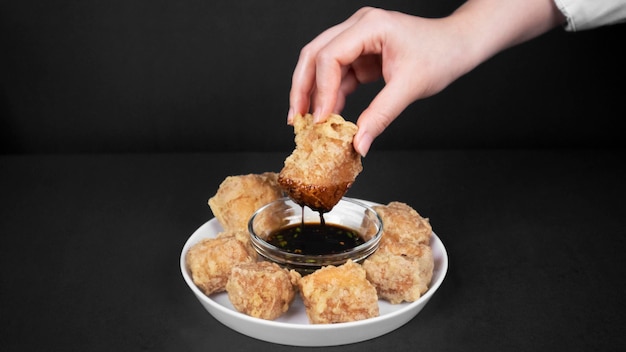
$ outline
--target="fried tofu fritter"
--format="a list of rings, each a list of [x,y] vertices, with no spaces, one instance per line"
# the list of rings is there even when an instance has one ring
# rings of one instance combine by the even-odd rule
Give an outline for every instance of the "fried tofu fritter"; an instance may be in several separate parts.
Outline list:
[[[363,266],[367,274],[367,278],[376,288],[379,297],[388,301],[393,304],[404,302],[412,302],[420,298],[427,290],[433,275],[434,265],[434,259],[430,243],[432,228],[428,220],[422,217],[412,208],[404,203],[392,202],[387,205],[375,206],[374,208],[383,221],[383,232],[378,250],[363,262]]]
[[[253,213],[262,206],[275,200],[283,197],[283,192],[278,184],[277,179],[278,175],[273,172],[267,172],[260,174],[253,174],[233,176],[226,177],[219,187],[215,195],[207,201],[214,215],[222,226],[225,231],[247,231],[248,222]]]
[[[383,247],[389,242],[393,242],[397,243],[404,242],[414,242],[426,244],[430,244],[430,238],[432,234],[432,227],[427,218],[423,218],[417,211],[405,203],[395,201],[385,205],[380,205],[372,207],[379,215],[383,222],[383,235],[381,239],[381,247]]]
[[[253,263],[245,263],[234,266],[225,288],[230,301],[238,311],[253,317],[269,320],[276,319],[288,310],[296,294],[296,284],[300,276],[297,272],[284,269],[274,263],[266,262],[257,262]]]
[[[365,270],[358,264],[350,260],[340,266],[327,266],[301,278],[299,282],[300,294],[304,303],[309,321],[314,324],[323,324],[356,321],[374,317],[379,315],[378,298],[375,287],[366,279]]]
[[[331,114],[324,123],[315,123],[311,114],[304,115],[298,115],[294,116],[294,126],[296,147],[291,155],[287,157],[278,178],[279,184],[296,203],[307,206],[314,210],[324,212],[330,211],[339,201],[351,186],[362,169],[361,157],[353,148],[352,140],[358,129],[354,123],[345,120],[339,115]]]
[[[247,250],[245,245],[234,236],[222,235],[215,238],[206,239],[191,247],[187,253],[185,258],[187,266],[191,272],[191,276],[195,284],[207,295],[211,295],[212,293],[224,291],[232,268],[239,263],[253,262],[254,259]]]
[[[379,297],[388,301],[393,304],[416,301],[427,291],[433,275],[434,263],[431,247],[424,244],[409,244],[405,243],[401,246],[396,246],[380,249],[363,262],[363,267],[367,274],[367,278],[376,288]]]

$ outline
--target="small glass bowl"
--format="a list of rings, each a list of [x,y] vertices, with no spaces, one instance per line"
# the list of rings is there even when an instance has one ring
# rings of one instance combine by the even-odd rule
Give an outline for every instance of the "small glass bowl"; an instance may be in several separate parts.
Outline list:
[[[369,206],[359,201],[344,197],[335,205],[331,211],[323,214],[323,218],[326,225],[338,225],[356,231],[365,242],[339,253],[321,254],[310,255],[293,253],[273,245],[266,241],[269,235],[279,229],[298,224],[320,224],[322,215],[318,212],[299,205],[289,198],[285,197],[267,204],[256,211],[249,221],[248,227],[252,246],[261,257],[288,269],[294,269],[303,275],[307,275],[324,266],[331,265],[340,266],[350,259],[355,262],[360,263],[377,250],[382,233],[382,221],[378,214]]]

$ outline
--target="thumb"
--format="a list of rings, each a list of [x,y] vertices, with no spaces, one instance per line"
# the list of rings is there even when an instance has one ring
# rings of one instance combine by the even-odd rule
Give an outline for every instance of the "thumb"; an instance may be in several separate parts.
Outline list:
[[[410,94],[409,88],[402,84],[393,84],[389,83],[378,94],[366,109],[362,112],[357,121],[358,130],[353,140],[353,144],[356,151],[363,157],[367,154],[375,138],[379,136],[400,114],[406,107],[414,101]]]

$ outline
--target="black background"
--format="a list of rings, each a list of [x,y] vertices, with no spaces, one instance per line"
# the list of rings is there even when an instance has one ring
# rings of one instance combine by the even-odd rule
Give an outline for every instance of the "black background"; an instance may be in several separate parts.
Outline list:
[[[455,9],[462,1],[231,1],[166,0],[154,1],[24,1],[3,1],[0,5],[0,147],[2,153],[242,151],[248,150],[265,151],[289,150],[293,147],[292,129],[285,124],[291,76],[301,47],[329,26],[342,21],[364,4],[430,17],[444,16]],[[439,95],[413,104],[375,143],[377,149],[532,147],[621,147],[623,129],[616,127],[624,113],[623,102],[624,62],[623,45],[626,26],[619,25],[570,34],[560,27],[537,39],[501,53],[456,82]],[[354,120],[380,87],[380,82],[365,86],[350,97],[343,116]]]
[[[326,348],[322,351],[623,351],[626,346],[626,310],[623,255],[626,250],[626,172],[623,152],[572,150],[497,150],[375,151],[366,156],[364,169],[347,195],[378,202],[404,201],[428,218],[449,253],[449,268],[444,281],[425,308],[407,324],[379,338],[345,346]],[[279,169],[286,153],[229,152],[225,153],[97,154],[0,156],[0,351],[312,351],[257,340],[230,329],[207,313],[184,282],[179,265],[181,249],[193,231],[212,217],[206,202],[225,176]]]
[[[293,129],[285,124],[290,81],[300,48],[324,29],[343,20],[365,4],[433,17],[447,15],[462,2],[450,0],[408,1],[172,1],[0,1],[0,350],[119,351],[292,351],[296,348],[259,341],[227,328],[204,310],[182,279],[179,264],[182,247],[194,230],[213,217],[206,203],[226,176],[279,170],[293,146]],[[380,203],[404,201],[430,220],[449,253],[450,265],[445,281],[422,312],[404,326],[379,338],[324,351],[566,351],[624,350],[626,252],[626,174],[623,136],[625,59],[622,52],[626,24],[573,33],[558,28],[537,39],[500,53],[438,95],[413,104],[375,143],[364,162],[364,169],[347,195]],[[350,97],[344,116],[353,120],[381,86],[372,83]]]

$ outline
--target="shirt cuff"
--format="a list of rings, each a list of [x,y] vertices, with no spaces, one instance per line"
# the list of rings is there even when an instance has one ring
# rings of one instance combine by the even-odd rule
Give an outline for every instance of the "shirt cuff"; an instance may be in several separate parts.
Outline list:
[[[622,22],[626,21],[626,1],[622,0],[554,0],[556,5],[566,18],[567,22],[564,28],[568,31],[579,31]]]

